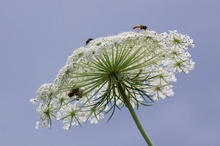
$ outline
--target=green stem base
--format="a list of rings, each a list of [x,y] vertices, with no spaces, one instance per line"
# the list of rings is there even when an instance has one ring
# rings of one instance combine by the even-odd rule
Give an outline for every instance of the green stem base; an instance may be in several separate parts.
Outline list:
[[[147,135],[138,118],[130,102],[130,100],[129,100],[127,95],[126,94],[124,89],[120,83],[118,83],[118,87],[120,94],[121,94],[125,104],[129,111],[135,123],[143,137],[148,145],[149,146],[153,146],[153,144],[150,139]]]

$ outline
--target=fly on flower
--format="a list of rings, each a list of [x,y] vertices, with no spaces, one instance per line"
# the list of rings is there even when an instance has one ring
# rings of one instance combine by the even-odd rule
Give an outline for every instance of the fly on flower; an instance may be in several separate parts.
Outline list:
[[[146,31],[147,30],[147,26],[143,25],[137,25],[133,27],[133,29],[137,29]]]
[[[74,88],[76,89],[72,89],[71,92],[68,93],[69,98],[70,97],[77,96],[77,100],[79,100],[79,98],[82,98],[83,94],[82,90],[78,89],[80,88]]]
[[[86,41],[86,45],[91,41],[94,39],[90,38]]]

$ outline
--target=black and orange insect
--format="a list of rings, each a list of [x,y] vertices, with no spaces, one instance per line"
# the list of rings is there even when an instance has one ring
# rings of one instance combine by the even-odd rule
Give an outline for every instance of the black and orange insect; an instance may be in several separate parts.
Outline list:
[[[143,25],[136,25],[138,26],[134,26],[133,29],[145,30],[146,31],[147,30],[147,26]]]

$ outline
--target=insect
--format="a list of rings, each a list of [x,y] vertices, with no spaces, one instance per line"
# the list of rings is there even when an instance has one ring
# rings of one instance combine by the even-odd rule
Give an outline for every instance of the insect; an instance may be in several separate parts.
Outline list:
[[[145,30],[147,30],[147,26],[143,25],[136,25],[138,26],[134,26],[133,29],[138,29],[147,31]]]
[[[94,39],[90,38],[86,41],[86,45],[91,41]]]
[[[69,98],[70,97],[77,96],[77,100],[79,100],[80,97],[81,99],[83,95],[81,94],[83,94],[82,90],[78,89],[80,88],[74,88],[76,89],[72,89],[71,92],[68,93]]]

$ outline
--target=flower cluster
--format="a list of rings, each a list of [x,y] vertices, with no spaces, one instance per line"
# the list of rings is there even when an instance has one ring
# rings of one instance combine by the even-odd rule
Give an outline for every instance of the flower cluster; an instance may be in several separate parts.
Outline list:
[[[35,98],[30,100],[34,104],[39,104],[37,111],[39,114],[39,120],[36,125],[36,128],[43,125],[48,128],[51,127],[52,119],[62,120],[64,124],[64,129],[68,129],[74,125],[80,125],[85,122],[98,123],[98,120],[103,119],[105,114],[111,111],[110,118],[111,118],[115,110],[127,105],[126,101],[128,99],[132,106],[137,108],[141,105],[150,105],[155,101],[174,95],[172,83],[176,81],[175,74],[181,72],[188,74],[194,67],[194,62],[189,58],[191,57],[187,50],[194,47],[193,41],[189,36],[178,33],[176,30],[168,33],[157,34],[156,32],[148,30],[140,33],[134,32],[126,32],[113,36],[104,37],[95,39],[89,42],[85,47],[81,47],[73,51],[72,55],[68,57],[67,63],[60,71],[53,83],[47,84],[43,84],[38,90]],[[124,95],[126,95],[126,100]]]

